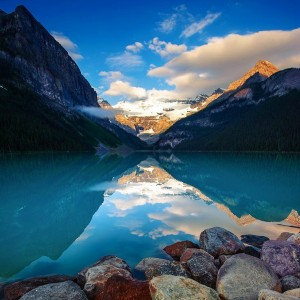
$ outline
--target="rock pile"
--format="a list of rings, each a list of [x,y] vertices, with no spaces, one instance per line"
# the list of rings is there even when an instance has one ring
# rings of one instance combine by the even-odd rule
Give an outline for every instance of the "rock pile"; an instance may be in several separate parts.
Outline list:
[[[241,241],[236,235],[220,227],[214,227],[203,231],[200,235],[199,244],[188,241],[177,242],[164,248],[165,252],[170,255],[170,260],[158,258],[145,258],[135,267],[135,271],[140,272],[145,276],[145,280],[136,280],[129,266],[124,260],[115,256],[106,256],[94,264],[80,271],[76,277],[60,276],[39,277],[10,284],[4,287],[4,295],[6,300],[49,299],[66,299],[121,300],[172,300],[176,299],[185,300],[229,300],[233,299],[256,300],[273,300],[300,299],[300,257],[299,234],[282,236],[277,240],[270,240],[266,237],[251,235],[243,235]]]

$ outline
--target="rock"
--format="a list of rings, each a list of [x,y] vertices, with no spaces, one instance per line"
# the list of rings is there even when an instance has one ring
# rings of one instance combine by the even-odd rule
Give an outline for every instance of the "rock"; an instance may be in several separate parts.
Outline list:
[[[199,249],[199,246],[196,244],[190,241],[179,241],[181,242],[177,242],[164,248],[163,250],[175,260],[177,260],[179,261],[181,256],[186,249],[189,248],[194,248]]]
[[[300,246],[300,233],[296,234],[295,234],[291,236],[286,240],[292,242],[293,242]]]
[[[289,290],[283,293],[284,295],[288,295],[300,298],[300,288],[296,288],[298,289]]]
[[[266,289],[262,289],[259,293],[259,295],[258,300],[294,300],[299,298],[292,296],[283,294],[270,290]]]
[[[40,286],[52,283],[57,283],[67,281],[71,281],[75,280],[75,278],[70,276],[56,275],[54,276],[38,277],[24,280],[12,283],[8,285],[4,288],[4,294],[6,299],[9,300],[13,300],[20,299],[23,295],[36,288]]]
[[[274,241],[269,241],[265,242],[262,248],[261,259],[271,266],[277,274],[281,276],[292,275],[296,273],[300,272],[300,246],[299,246],[292,242],[286,241],[281,241],[278,240]]]
[[[214,288],[216,284],[216,282],[218,270],[214,263],[214,259],[213,256],[202,250],[201,252],[195,253],[188,259],[186,263],[189,271],[190,271],[191,275],[192,278],[198,282],[207,286]]]
[[[225,262],[218,272],[217,283],[216,287],[219,294],[222,299],[236,299],[251,300],[257,299],[259,291],[262,289],[269,289],[281,292],[281,285],[279,280],[273,269],[259,259],[245,254],[237,254],[225,261]]]
[[[195,254],[204,252],[207,253],[207,252],[203,251],[205,250],[199,249],[189,248],[185,250],[180,258],[180,263],[184,265],[185,265],[190,258]]]
[[[106,256],[97,262],[93,265],[79,272],[77,279],[78,284],[83,288],[89,299],[103,299],[106,286],[109,279],[110,278],[117,275],[122,277],[128,280],[133,280],[129,267],[125,261],[117,257],[113,256]]]
[[[300,279],[296,277],[291,275],[288,275],[281,278],[282,290],[284,292],[288,290],[290,290],[300,288]]]
[[[287,239],[293,235],[293,233],[287,232],[283,232],[278,236],[277,240],[282,240],[284,241],[289,240]]]
[[[225,262],[226,261],[231,257],[233,256],[231,255],[221,255],[219,258],[220,263],[221,267]]]
[[[66,281],[64,282],[47,284],[31,290],[20,298],[22,300],[51,300],[58,299],[65,300],[69,299],[76,300],[86,300],[88,299],[85,294],[78,285],[71,281]]]
[[[109,278],[106,283],[102,294],[102,298],[97,297],[97,299],[108,300],[142,300],[140,299],[147,300],[151,300],[151,297],[149,287],[149,281],[138,281],[134,279],[130,280],[121,276],[116,275]]]
[[[268,241],[269,239],[268,237],[255,235],[250,234],[246,234],[241,236],[241,241],[246,244],[259,248],[261,248],[264,242]]]
[[[150,280],[154,277],[156,277],[162,275],[170,275],[186,277],[190,277],[190,276],[187,271],[180,263],[175,261],[171,262],[172,261],[167,261],[167,262],[158,266],[154,266],[150,267],[145,271],[145,275],[148,280]]]
[[[220,227],[214,227],[209,229],[204,230],[200,235],[200,243],[201,247],[207,252],[215,257],[218,257],[223,254],[228,255],[235,254],[239,252],[243,252],[245,247],[242,242],[238,239],[236,235],[225,229]]]
[[[244,250],[244,253],[248,255],[254,256],[255,257],[260,258],[261,254],[261,249],[253,246],[246,246]]]
[[[145,272],[149,267],[153,267],[163,265],[161,264],[165,264],[170,261],[169,260],[158,258],[146,258],[144,259],[138,263],[138,265],[134,268],[137,270],[141,272]]]
[[[157,277],[153,278],[150,282],[150,289],[151,295],[153,300],[173,300],[177,299],[186,300],[220,300],[218,294],[212,289],[203,285],[202,285],[191,279],[186,278],[177,276],[164,275]]]

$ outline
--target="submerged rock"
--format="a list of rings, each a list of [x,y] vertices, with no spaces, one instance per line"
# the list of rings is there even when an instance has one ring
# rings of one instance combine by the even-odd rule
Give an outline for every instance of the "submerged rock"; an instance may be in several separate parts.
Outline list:
[[[30,291],[20,298],[22,300],[52,300],[56,299],[67,300],[71,299],[74,300],[88,300],[85,294],[78,285],[71,281],[66,281],[64,282],[47,284],[34,289]]]
[[[75,277],[60,275],[55,275],[53,276],[37,277],[24,280],[15,282],[8,285],[4,288],[4,293],[5,299],[10,300],[15,300],[20,299],[23,295],[27,293],[33,289],[37,288],[37,287],[52,283],[57,283],[67,281],[71,281],[75,280]]]
[[[269,239],[268,237],[255,235],[251,234],[241,235],[241,241],[246,244],[259,248],[261,248],[264,242],[268,241]]]
[[[262,289],[259,293],[259,295],[258,300],[294,300],[299,298],[289,295],[283,294],[270,290],[266,289]]]
[[[200,243],[201,247],[207,252],[215,257],[218,257],[223,254],[226,255],[237,254],[235,253],[243,252],[245,248],[243,244],[238,238],[238,237],[231,232],[223,228],[219,227],[214,227],[204,230],[200,235]]]
[[[293,242],[300,246],[300,233],[296,234],[295,234],[291,236],[286,240],[292,242]]]
[[[268,241],[263,244],[262,250],[261,259],[271,266],[277,274],[281,276],[292,275],[296,273],[300,272],[300,246],[292,242],[286,241],[282,241],[276,240],[278,241]]]
[[[176,276],[166,275],[153,278],[150,282],[150,289],[151,295],[153,300],[173,300],[177,299],[184,300],[220,300],[220,299],[216,291],[210,288],[200,284],[194,280],[182,277]]]
[[[217,280],[217,285],[216,287],[219,294],[222,299],[233,299],[256,300],[261,289],[269,289],[277,291],[281,291],[281,285],[279,280],[273,269],[259,259],[245,254],[237,254],[228,259],[219,270]]]
[[[196,244],[192,242],[187,240],[188,241],[183,241],[177,242],[164,248],[163,250],[175,260],[177,260],[179,261],[181,256],[186,249],[188,248],[192,248],[199,249],[199,246]]]
[[[282,290],[283,292],[288,290],[292,290],[295,289],[300,288],[300,279],[297,277],[290,275],[288,275],[281,278]]]

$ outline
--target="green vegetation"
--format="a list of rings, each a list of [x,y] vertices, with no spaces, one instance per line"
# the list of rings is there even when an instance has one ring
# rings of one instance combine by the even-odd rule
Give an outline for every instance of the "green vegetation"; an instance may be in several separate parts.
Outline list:
[[[110,147],[116,147],[121,144],[120,140],[115,135],[99,125],[79,114],[72,112],[72,116],[67,116],[63,113],[48,107],[46,104],[47,99],[42,99],[36,94],[30,90],[25,88],[17,88],[7,80],[4,80],[3,77],[9,78],[7,69],[1,69],[0,82],[5,88],[0,88],[0,151],[4,152],[27,151],[92,151],[100,142]]]
[[[175,124],[169,131],[177,130],[184,131],[192,134],[193,138],[178,145],[177,150],[187,150],[192,151],[196,150],[211,151],[277,151],[300,152],[300,91],[291,91],[290,93],[281,97],[276,97],[270,98],[256,105],[246,105],[239,107],[234,107],[212,115],[210,119],[215,125],[214,127],[202,127],[195,125],[187,126],[183,124],[188,121],[195,121],[205,117],[214,106],[209,108]]]

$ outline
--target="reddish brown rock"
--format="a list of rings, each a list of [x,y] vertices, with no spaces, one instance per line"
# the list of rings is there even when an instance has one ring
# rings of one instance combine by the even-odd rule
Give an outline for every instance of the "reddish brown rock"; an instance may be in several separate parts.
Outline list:
[[[196,244],[192,242],[187,240],[188,241],[183,241],[177,242],[164,248],[163,250],[175,260],[177,260],[179,261],[181,256],[186,249],[191,248],[199,249],[199,246]]]
[[[118,257],[112,256],[106,256],[99,261],[95,264],[79,272],[77,279],[78,284],[83,288],[89,299],[103,299],[107,283],[110,278],[114,276],[119,276],[125,279],[129,280],[133,280],[130,270],[126,262]]]
[[[265,242],[262,248],[261,259],[273,268],[274,271],[280,276],[292,275],[300,272],[300,246],[292,242],[286,241],[281,241],[278,240],[274,241],[269,241]]]
[[[101,300],[142,300],[140,299],[147,300],[151,300],[151,297],[149,287],[149,281],[144,281],[130,280],[121,276],[116,275],[109,278],[106,283],[104,287],[103,292],[94,299]]]
[[[204,250],[200,249],[189,248],[185,250],[180,258],[180,263],[184,264],[182,265],[186,264],[187,261],[195,254],[205,252]]]
[[[13,300],[20,299],[23,295],[27,293],[33,289],[37,288],[37,287],[52,283],[56,283],[63,282],[71,280],[75,281],[75,278],[70,276],[56,275],[55,276],[39,277],[29,279],[20,281],[7,285],[4,289],[4,293],[5,299],[9,300]]]

